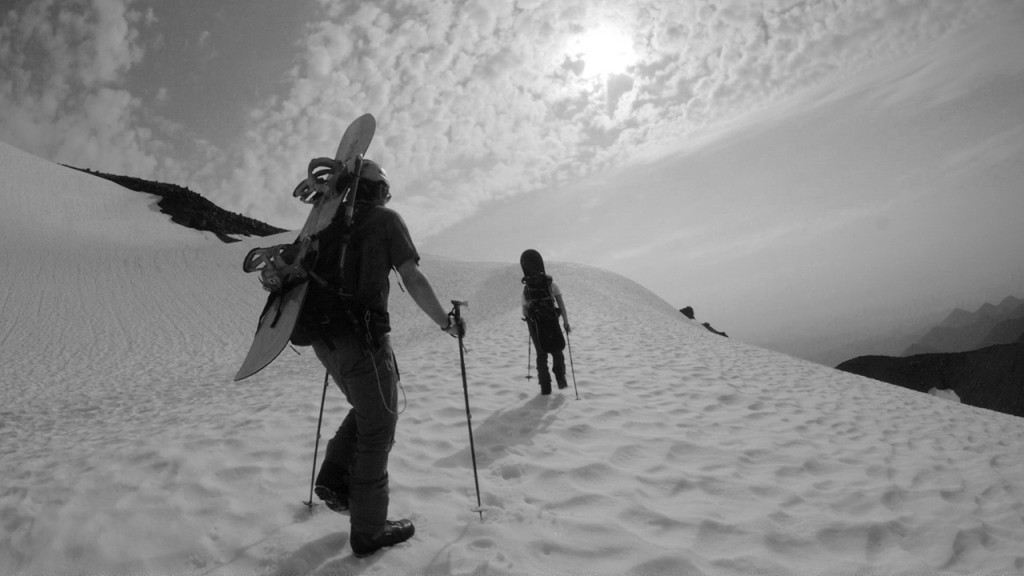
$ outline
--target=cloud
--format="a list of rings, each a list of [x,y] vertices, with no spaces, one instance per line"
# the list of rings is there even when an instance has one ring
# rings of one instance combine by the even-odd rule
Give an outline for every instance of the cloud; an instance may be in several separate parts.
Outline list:
[[[0,133],[6,141],[41,156],[61,162],[120,172],[147,172],[157,163],[146,149],[152,135],[137,124],[139,101],[123,88],[125,73],[144,56],[138,45],[138,25],[145,17],[130,10],[127,0],[60,1],[34,0],[20,12],[8,11],[0,25],[0,98]]]
[[[298,226],[305,210],[289,196],[310,158],[332,153],[347,123],[364,112],[374,113],[380,127],[368,154],[385,165],[394,178],[395,203],[418,235],[437,232],[496,200],[566,183],[615,167],[673,153],[697,131],[763,107],[879,59],[896,57],[1007,4],[1002,0],[951,3],[946,0],[866,0],[862,2],[702,0],[682,3],[671,0],[578,0],[496,3],[483,0],[422,2],[409,0],[355,3],[318,0],[318,15],[308,23],[283,91],[248,112],[244,133],[221,139],[237,143],[226,150],[196,141],[191,157],[166,155],[174,135],[163,131],[171,122],[154,121],[150,103],[131,91],[130,72],[144,63],[143,31],[159,22],[154,7],[138,8],[133,0],[35,0],[19,11],[5,13],[0,29],[0,134],[5,140],[42,156],[69,163],[103,162],[92,167],[141,175],[159,165],[164,173],[186,176],[221,205],[270,221]],[[619,26],[633,39],[637,62],[612,78],[589,78],[569,50],[575,38],[600,26]],[[222,40],[197,29],[189,32],[211,47]],[[167,104],[166,90],[151,102]]]
[[[84,16],[81,26],[84,31],[85,45],[81,47],[90,58],[86,61],[81,74],[83,83],[87,86],[91,86],[118,82],[124,72],[142,59],[142,51],[137,42],[138,31],[129,19],[137,21],[140,17],[134,14],[130,16],[124,0],[92,0],[93,14]]]
[[[140,106],[127,91],[107,88],[101,88],[84,96],[81,114],[70,115],[64,118],[57,124],[61,137],[56,152],[57,157],[74,158],[73,164],[81,166],[109,166],[119,172],[151,173],[157,166],[156,158],[144,151],[150,137],[149,131],[133,126],[133,114]]]

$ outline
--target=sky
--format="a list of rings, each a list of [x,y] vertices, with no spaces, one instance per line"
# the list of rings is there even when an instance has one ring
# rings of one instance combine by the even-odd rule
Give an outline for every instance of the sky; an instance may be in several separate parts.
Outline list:
[[[347,123],[365,111],[376,115],[379,128],[368,153],[390,172],[395,207],[406,219],[423,251],[470,260],[515,261],[523,248],[538,248],[551,259],[597,265],[628,276],[736,337],[807,357],[825,327],[839,325],[875,330],[895,318],[968,306],[1024,292],[1024,269],[1017,254],[1024,241],[1016,216],[1024,212],[1020,191],[1024,153],[1024,34],[1024,8],[1019,0],[706,1],[325,2],[219,1],[189,3],[136,0],[6,1],[0,13],[0,139],[41,157],[66,164],[184,184],[226,208],[284,227],[300,228],[307,208],[289,195],[312,157],[331,155]]]

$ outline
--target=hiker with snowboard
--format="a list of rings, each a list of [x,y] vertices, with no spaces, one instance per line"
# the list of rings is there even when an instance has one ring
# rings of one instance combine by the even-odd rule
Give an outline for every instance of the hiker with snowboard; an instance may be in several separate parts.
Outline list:
[[[352,406],[332,439],[327,444],[325,458],[316,479],[315,493],[333,510],[351,515],[350,545],[355,556],[362,557],[411,538],[415,528],[409,520],[391,521],[387,519],[389,496],[387,467],[399,413],[398,398],[399,373],[388,336],[391,329],[388,305],[390,270],[396,269],[411,298],[440,329],[456,337],[465,327],[444,310],[426,276],[419,270],[419,256],[406,225],[398,213],[385,207],[391,197],[387,173],[373,160],[362,160],[358,179],[348,174],[336,185],[339,191],[355,183],[355,205],[350,228],[338,217],[317,236],[320,248],[310,275],[313,279],[290,340],[297,345],[311,345],[316,355]]]
[[[560,316],[566,335],[571,332],[567,311],[560,288],[545,271],[543,259],[537,251],[531,249],[523,252],[520,261],[524,276],[522,280],[524,286],[522,298],[522,309],[523,319],[527,324],[531,341],[536,350],[538,379],[542,395],[549,395],[551,391],[551,374],[548,368],[548,356],[551,356],[551,368],[559,389],[567,388],[566,369],[563,351],[565,347],[565,340],[557,322]]]

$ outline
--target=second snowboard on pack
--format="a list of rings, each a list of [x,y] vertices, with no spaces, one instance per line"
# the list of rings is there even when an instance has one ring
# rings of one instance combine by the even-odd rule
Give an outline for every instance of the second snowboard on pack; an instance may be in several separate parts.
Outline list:
[[[523,273],[524,297],[527,304],[527,320],[536,336],[536,344],[543,351],[549,353],[564,350],[565,340],[559,324],[560,313],[551,289],[552,277],[546,274],[542,256],[536,250],[528,249],[521,254],[520,262]]]

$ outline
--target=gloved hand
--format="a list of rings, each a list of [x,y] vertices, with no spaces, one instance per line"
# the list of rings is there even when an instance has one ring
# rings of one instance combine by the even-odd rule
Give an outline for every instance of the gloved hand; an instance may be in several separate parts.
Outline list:
[[[466,333],[466,324],[465,319],[461,318],[456,319],[455,314],[448,314],[448,325],[440,329],[453,337],[464,337]]]

